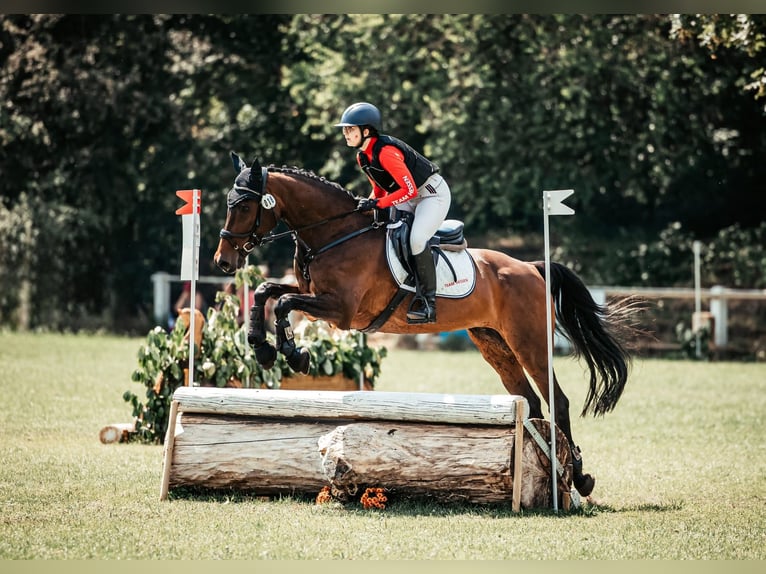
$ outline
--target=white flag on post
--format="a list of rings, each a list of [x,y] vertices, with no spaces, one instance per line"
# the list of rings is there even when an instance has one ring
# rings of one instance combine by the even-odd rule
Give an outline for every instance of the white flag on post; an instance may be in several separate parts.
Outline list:
[[[550,215],[571,215],[575,213],[573,209],[563,204],[563,200],[574,194],[574,189],[568,189],[566,190],[556,190],[543,192],[546,204],[547,213]]]
[[[558,513],[557,468],[555,415],[554,394],[553,359],[553,330],[552,326],[553,314],[551,296],[549,295],[546,300],[548,367],[550,427],[551,431],[550,445],[551,449],[551,473],[554,511]],[[573,189],[543,191],[544,221],[545,265],[546,294],[550,294],[550,252],[549,227],[549,215],[571,215],[575,213],[573,209],[563,204],[563,200],[575,193]]]
[[[199,228],[199,217],[201,205],[201,192],[197,189],[192,190],[177,190],[175,194],[186,202],[183,206],[176,210],[176,214],[182,216],[183,234],[182,255],[180,276],[181,280],[197,280],[199,276],[199,263],[198,258],[200,229]]]

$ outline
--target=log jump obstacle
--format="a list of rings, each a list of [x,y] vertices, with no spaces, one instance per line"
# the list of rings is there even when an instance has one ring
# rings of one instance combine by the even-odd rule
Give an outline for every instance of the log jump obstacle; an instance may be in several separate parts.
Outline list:
[[[514,510],[552,506],[550,448],[544,437],[550,437],[550,425],[545,419],[529,419],[526,398],[512,395],[458,395],[430,393],[248,389],[178,387],[173,396],[164,449],[160,499],[166,499],[171,488],[189,486],[215,490],[236,489],[260,495],[316,494],[328,485],[335,498],[348,501],[367,487],[382,487],[394,495],[427,497],[444,502],[511,503]],[[557,431],[558,500],[579,505],[578,493],[572,488],[572,462],[563,432]]]

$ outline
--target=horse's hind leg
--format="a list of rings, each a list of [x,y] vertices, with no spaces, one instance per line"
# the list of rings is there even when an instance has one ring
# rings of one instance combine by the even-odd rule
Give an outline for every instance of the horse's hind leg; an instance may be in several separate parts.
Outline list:
[[[509,393],[523,396],[527,399],[530,409],[529,418],[543,418],[540,399],[530,384],[524,370],[515,354],[495,330],[484,328],[473,328],[468,331],[470,336],[485,359],[500,376],[504,386]],[[582,472],[582,460],[579,447],[573,443],[569,414],[569,400],[560,388],[554,373],[556,423],[568,440],[573,463],[573,480],[575,487],[581,495],[588,496],[592,491],[595,484],[595,478]],[[548,387],[540,389],[547,401]],[[543,380],[532,375],[533,381]],[[547,381],[547,366],[544,380]]]
[[[509,394],[524,396],[528,402],[530,411],[529,418],[543,418],[540,399],[531,386],[516,356],[497,331],[487,328],[473,328],[468,331],[470,337],[476,345],[483,357],[499,375],[504,386]]]
[[[582,496],[588,496],[593,490],[595,483],[595,478],[590,474],[584,474],[582,470],[582,459],[579,447],[575,445],[572,435],[569,411],[569,400],[561,388],[554,372],[554,382],[555,420],[558,427],[567,438],[572,456],[574,486]],[[535,382],[546,402],[550,405],[548,382],[547,355],[546,351],[546,360],[540,364],[529,360],[523,367]]]

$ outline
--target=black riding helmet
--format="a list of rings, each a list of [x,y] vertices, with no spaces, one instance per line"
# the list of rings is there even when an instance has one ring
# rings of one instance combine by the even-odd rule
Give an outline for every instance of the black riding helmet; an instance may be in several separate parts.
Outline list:
[[[359,102],[351,105],[344,111],[340,120],[334,127],[343,127],[356,126],[373,128],[376,133],[382,131],[381,113],[377,107],[367,102]]]

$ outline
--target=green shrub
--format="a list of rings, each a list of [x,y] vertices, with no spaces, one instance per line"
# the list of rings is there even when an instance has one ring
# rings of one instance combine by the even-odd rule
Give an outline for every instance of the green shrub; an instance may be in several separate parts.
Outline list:
[[[709,327],[705,325],[699,328],[698,333],[693,330],[683,322],[679,322],[676,326],[676,338],[681,347],[681,352],[684,358],[691,359],[697,359],[697,336],[699,335],[700,348],[701,354],[700,359],[707,360],[711,360],[711,344],[712,336]]]
[[[194,382],[203,386],[240,386],[246,388],[279,388],[282,378],[295,375],[282,354],[278,354],[274,366],[266,371],[256,361],[254,353],[248,344],[245,326],[238,324],[239,300],[236,295],[220,292],[215,296],[219,307],[209,309],[202,333],[201,344],[194,361]],[[145,386],[144,401],[130,389],[123,394],[123,399],[132,405],[136,428],[133,438],[149,442],[163,442],[166,430],[172,395],[176,388],[184,384],[184,369],[188,369],[189,343],[185,337],[186,325],[179,321],[170,333],[158,326],[148,333],[146,343],[138,350],[138,366],[132,374],[132,381]],[[388,352],[385,347],[376,348],[368,346],[364,335],[359,333],[335,331],[322,321],[306,322],[294,330],[296,344],[307,349],[311,356],[310,376],[331,376],[340,374],[355,381],[364,373],[365,380],[373,387],[381,371],[381,362]],[[275,337],[269,333],[268,338],[273,345]],[[237,283],[242,284],[239,275]]]

